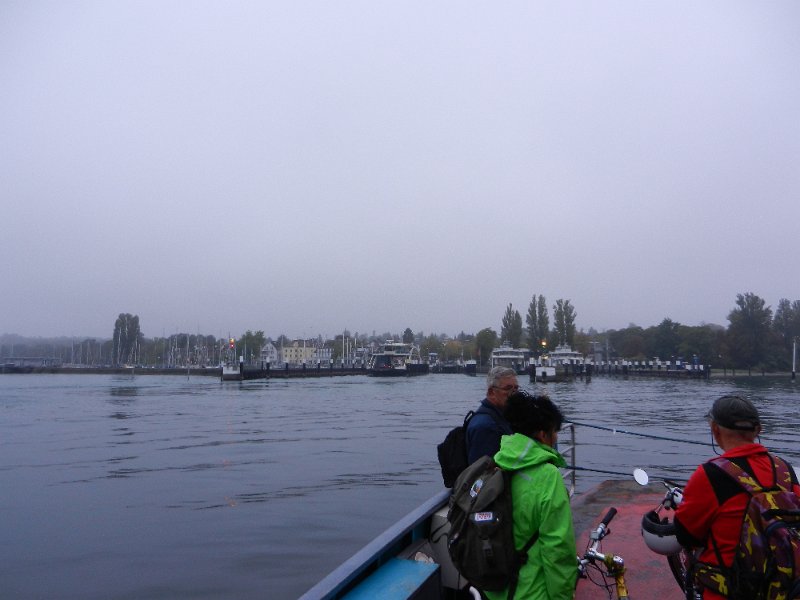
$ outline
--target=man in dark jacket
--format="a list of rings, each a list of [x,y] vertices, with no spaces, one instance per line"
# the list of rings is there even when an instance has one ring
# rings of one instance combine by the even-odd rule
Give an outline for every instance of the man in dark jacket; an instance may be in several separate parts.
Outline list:
[[[516,373],[513,369],[506,367],[494,367],[489,372],[487,378],[487,393],[480,406],[470,420],[467,429],[467,450],[469,465],[482,456],[493,456],[500,448],[500,439],[502,435],[509,435],[513,433],[510,425],[503,414],[508,396],[519,389]]]

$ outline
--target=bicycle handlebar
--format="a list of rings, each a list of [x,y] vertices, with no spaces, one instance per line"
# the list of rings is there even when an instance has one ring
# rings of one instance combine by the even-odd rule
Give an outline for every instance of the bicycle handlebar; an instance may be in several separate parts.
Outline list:
[[[607,527],[611,521],[617,513],[617,509],[615,507],[611,507],[603,518],[601,522],[603,526]]]
[[[670,485],[670,483],[664,482],[664,484],[667,490],[661,504],[662,507],[667,509],[676,510],[682,501],[683,497],[683,489],[676,485]]]
[[[601,541],[609,531],[608,526],[617,513],[616,507],[611,507],[604,516],[595,530],[591,532],[589,543],[583,556],[578,556],[578,567],[579,577],[587,577],[586,567],[590,564],[601,563],[605,568],[604,576],[613,576],[616,580],[618,597],[627,599],[627,591],[624,580],[625,565],[623,558],[617,555],[605,554],[599,551]]]
[[[608,529],[608,525],[617,513],[617,508],[611,507],[605,515],[596,529],[592,532],[590,536],[590,540],[594,540],[596,542],[602,539],[606,534]]]

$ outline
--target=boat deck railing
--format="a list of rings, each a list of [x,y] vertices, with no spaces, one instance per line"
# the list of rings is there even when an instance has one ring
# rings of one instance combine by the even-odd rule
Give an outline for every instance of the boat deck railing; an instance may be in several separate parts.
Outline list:
[[[575,426],[572,422],[563,423],[559,436],[558,450],[567,462],[568,467],[562,468],[561,473],[567,487],[570,498],[574,495],[576,488],[576,470],[574,467],[576,464],[576,451]]]

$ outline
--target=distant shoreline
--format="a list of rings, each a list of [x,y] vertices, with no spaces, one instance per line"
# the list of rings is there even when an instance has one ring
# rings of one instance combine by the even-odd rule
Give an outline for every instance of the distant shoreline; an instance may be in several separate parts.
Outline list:
[[[710,373],[710,378],[726,378],[731,379],[763,377],[768,378],[772,377],[777,378],[787,378],[791,379],[792,375],[791,371],[771,372],[764,372],[753,370],[749,373],[747,369],[738,369],[734,371],[727,369],[727,372],[720,369],[712,369]]]
[[[165,368],[129,367],[125,368],[103,367],[24,367],[11,369],[5,368],[0,368],[0,374],[13,375],[42,374],[97,375],[150,375],[214,377],[221,378],[222,371],[221,367],[191,368]],[[267,378],[312,378],[355,375],[366,375],[366,371],[362,369],[318,369],[314,368],[302,369],[287,369],[271,369]]]
[[[29,374],[140,375],[198,376],[207,377],[221,377],[221,367],[189,368],[157,368],[139,367],[131,368],[95,367],[25,367],[11,370],[0,368],[0,375]],[[357,375],[367,375],[364,369],[293,369],[277,368],[270,371],[269,378],[312,378]],[[771,372],[762,372],[758,370],[736,369],[710,369],[709,379],[771,378],[792,379],[791,371]],[[648,375],[632,372],[626,375],[621,374],[596,374],[592,377],[605,378],[616,378],[641,379],[648,378]],[[431,373],[431,375],[453,376],[453,374],[445,374]],[[485,375],[485,369],[479,369],[478,375]],[[685,379],[677,376],[672,379]]]

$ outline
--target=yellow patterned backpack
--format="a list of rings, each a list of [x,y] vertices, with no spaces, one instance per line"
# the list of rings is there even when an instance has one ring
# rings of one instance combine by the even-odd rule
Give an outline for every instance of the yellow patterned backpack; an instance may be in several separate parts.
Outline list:
[[[792,482],[789,468],[783,460],[771,455],[775,485],[764,488],[747,471],[721,456],[711,461],[748,493],[750,497],[742,521],[740,536],[732,566],[727,568],[701,563],[695,564],[695,579],[701,586],[711,589],[724,596],[736,600],[787,600],[800,598],[800,499],[792,491]],[[712,536],[711,540],[719,565],[723,564],[721,554]]]

